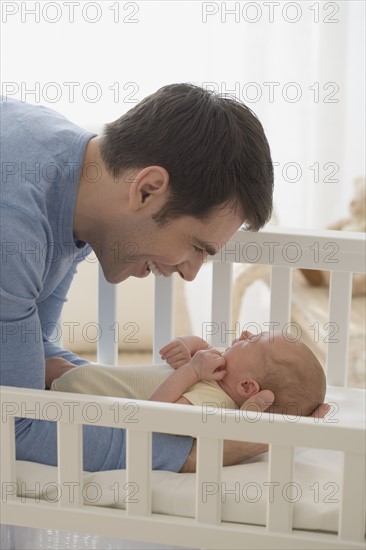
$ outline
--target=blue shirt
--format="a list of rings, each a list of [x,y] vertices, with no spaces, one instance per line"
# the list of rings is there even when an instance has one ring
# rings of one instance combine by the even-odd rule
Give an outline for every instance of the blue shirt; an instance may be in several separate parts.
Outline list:
[[[78,265],[92,249],[88,244],[76,241],[73,236],[73,218],[83,159],[88,141],[95,135],[78,127],[56,112],[43,106],[26,104],[15,99],[1,97],[1,168],[0,229],[1,238],[0,325],[1,346],[0,351],[0,385],[45,389],[45,357],[62,357],[76,365],[87,363],[76,355],[59,347],[52,341],[67,293]],[[125,432],[120,429],[83,426],[84,452],[84,469],[90,471],[125,468]],[[17,459],[27,460],[57,465],[56,423],[29,419],[16,419],[16,443]],[[153,434],[153,468],[180,471],[193,443],[191,438]]]

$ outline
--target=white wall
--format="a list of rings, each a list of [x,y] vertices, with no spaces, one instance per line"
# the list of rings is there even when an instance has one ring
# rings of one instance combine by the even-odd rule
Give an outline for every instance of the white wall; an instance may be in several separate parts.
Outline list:
[[[189,81],[234,94],[249,104],[262,120],[270,142],[276,167],[275,201],[281,225],[316,227],[325,225],[345,213],[354,178],[364,173],[364,107],[365,89],[364,19],[365,3],[356,0],[335,2],[160,2],[81,2],[2,2],[2,81],[2,91],[33,103],[37,102],[53,107],[84,127],[99,129],[103,123],[118,117],[146,95],[167,83]],[[326,183],[333,167],[323,168],[326,162],[334,163],[336,182]],[[314,168],[319,163],[320,181],[316,181]],[[301,167],[302,177],[296,182],[297,166]],[[299,92],[302,97],[297,101],[292,101]]]
[[[117,118],[145,96],[167,83],[188,81],[234,94],[248,103],[261,119],[267,134],[276,166],[275,204],[281,226],[322,227],[346,214],[354,178],[365,173],[364,101],[365,97],[365,3],[356,0],[331,2],[117,2],[89,2],[82,0],[74,3],[59,2],[2,2],[2,91],[28,101],[53,107],[85,128],[99,130],[103,123]],[[200,314],[194,313],[197,323],[207,319],[208,312],[200,306]],[[192,290],[200,295],[207,283],[204,276],[198,290]],[[311,166],[320,168],[318,182]],[[299,166],[302,176],[293,182]],[[335,181],[327,182],[333,168]],[[293,101],[298,92],[302,98]],[[189,299],[194,303],[194,293]]]

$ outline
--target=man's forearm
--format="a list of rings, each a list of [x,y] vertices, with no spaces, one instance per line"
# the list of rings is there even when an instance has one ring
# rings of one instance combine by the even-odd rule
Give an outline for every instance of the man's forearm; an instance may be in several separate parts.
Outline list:
[[[46,389],[50,389],[53,381],[69,370],[77,366],[64,359],[59,357],[55,357],[53,358],[49,358],[45,360],[45,383]]]
[[[234,465],[256,456],[268,450],[268,444],[243,442],[240,441],[224,440],[223,461],[223,465],[226,466]],[[258,393],[247,400],[241,408],[243,410],[249,410],[254,404],[257,410],[263,412],[269,408],[275,399],[274,393],[269,390],[263,390]],[[196,441],[195,441],[187,458],[186,461],[180,471],[182,473],[192,473],[196,471]],[[322,411],[320,417],[324,417],[326,413]]]
[[[260,443],[253,443],[237,441],[226,440],[224,441],[223,460],[223,466],[229,466],[238,464],[268,450],[268,445]],[[196,472],[196,461],[197,457],[196,455],[197,449],[196,440],[194,440],[191,451],[179,473],[192,473]]]

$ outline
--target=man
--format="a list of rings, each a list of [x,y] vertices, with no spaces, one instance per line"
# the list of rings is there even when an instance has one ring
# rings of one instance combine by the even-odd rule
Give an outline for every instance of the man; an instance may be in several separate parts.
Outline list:
[[[131,276],[145,277],[151,272],[168,276],[175,272],[188,281],[193,280],[208,254],[215,254],[243,223],[256,231],[269,219],[272,207],[273,173],[269,147],[260,122],[248,108],[231,98],[224,98],[189,84],[173,84],[162,88],[142,101],[127,113],[107,126],[100,137],[80,129],[52,110],[6,98],[2,99],[2,152],[1,213],[2,272],[1,285],[1,385],[45,389],[45,375],[51,380],[56,373],[86,362],[72,353],[62,349],[50,341],[50,328],[58,321],[65,298],[78,264],[93,249],[99,260],[107,281],[116,284]],[[122,429],[85,426],[83,430],[84,469],[90,471],[125,468],[125,435]],[[16,419],[16,450],[18,459],[56,465],[56,423],[28,419]],[[195,467],[195,446],[191,437],[153,434],[153,468],[177,471],[192,471]],[[261,445],[226,442],[225,464],[229,464],[264,451]],[[264,392],[252,400],[264,411],[271,402],[273,394]]]

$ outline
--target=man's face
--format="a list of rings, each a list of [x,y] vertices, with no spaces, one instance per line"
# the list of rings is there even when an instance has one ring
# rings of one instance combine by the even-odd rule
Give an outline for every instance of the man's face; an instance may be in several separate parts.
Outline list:
[[[192,217],[181,217],[159,227],[151,217],[135,225],[128,235],[121,234],[119,240],[112,240],[112,235],[108,244],[104,245],[101,254],[96,251],[107,281],[114,284],[121,282],[131,276],[142,278],[152,272],[156,275],[170,276],[174,272],[179,273],[182,278],[188,281],[193,281],[207,256],[217,253],[240,227],[242,223],[242,217],[230,207],[222,207],[205,222]]]

